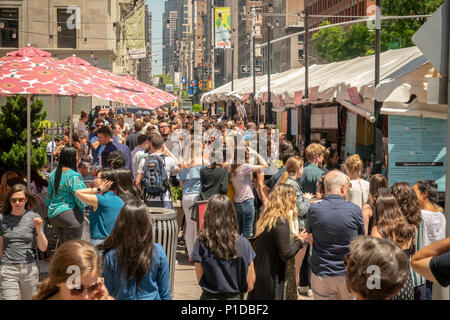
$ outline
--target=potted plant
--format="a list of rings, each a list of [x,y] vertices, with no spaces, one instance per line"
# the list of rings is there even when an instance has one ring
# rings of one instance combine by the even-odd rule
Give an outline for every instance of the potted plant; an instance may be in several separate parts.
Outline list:
[[[173,201],[174,210],[177,212],[177,216],[178,230],[179,232],[181,229],[181,225],[184,214],[184,213],[181,201],[182,199],[182,188],[179,186],[172,186],[170,189]]]

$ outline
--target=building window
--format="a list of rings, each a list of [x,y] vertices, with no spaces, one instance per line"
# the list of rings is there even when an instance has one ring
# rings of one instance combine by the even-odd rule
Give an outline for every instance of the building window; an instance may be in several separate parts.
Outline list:
[[[304,34],[300,34],[299,36],[298,34],[298,42],[299,44],[304,42]],[[303,31],[303,29],[302,27],[300,31]]]
[[[1,8],[0,11],[0,22],[3,27],[1,30],[1,40],[0,47],[15,47],[15,48],[19,47],[19,30],[18,13],[18,9]]]
[[[57,34],[58,48],[72,48],[76,49],[76,28],[71,28],[74,26],[69,26],[67,22],[69,18],[72,14],[71,13],[67,13],[67,9],[57,9]]]
[[[298,51],[298,59],[299,61],[304,59],[303,55],[304,51],[303,49],[299,50]]]

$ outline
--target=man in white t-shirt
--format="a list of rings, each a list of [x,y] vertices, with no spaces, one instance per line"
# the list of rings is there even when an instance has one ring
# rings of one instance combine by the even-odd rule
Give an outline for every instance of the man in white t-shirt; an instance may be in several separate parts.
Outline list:
[[[172,174],[176,175],[180,169],[177,164],[171,153],[164,146],[164,140],[162,136],[156,133],[155,133],[150,136],[150,149],[149,151],[150,155],[162,156],[164,161],[164,166],[168,178]],[[150,207],[161,207],[173,209],[173,204],[170,189],[164,193],[162,197],[157,196],[157,197],[150,198],[145,199],[145,203]],[[142,158],[139,163],[137,170],[137,174],[135,182],[138,188],[141,189],[142,188],[141,183],[143,177],[146,158]]]
[[[142,134],[138,136],[137,140],[137,144],[133,151],[131,153],[132,163],[132,167],[133,179],[136,179],[138,166],[139,166],[140,161],[145,158],[148,154],[149,149],[149,145],[148,136],[144,134]]]

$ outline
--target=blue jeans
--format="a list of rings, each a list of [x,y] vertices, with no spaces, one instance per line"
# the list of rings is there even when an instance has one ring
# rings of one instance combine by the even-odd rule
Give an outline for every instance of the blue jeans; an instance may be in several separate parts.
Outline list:
[[[237,219],[239,230],[239,234],[242,234],[244,238],[249,238],[253,228],[253,223],[255,215],[254,199],[249,199],[239,203],[235,203],[235,208],[237,215]]]

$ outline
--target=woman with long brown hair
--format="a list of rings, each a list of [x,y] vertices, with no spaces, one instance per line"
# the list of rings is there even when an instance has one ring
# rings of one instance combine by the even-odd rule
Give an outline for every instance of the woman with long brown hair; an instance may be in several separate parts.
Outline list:
[[[256,256],[254,261],[256,278],[254,290],[249,293],[248,300],[284,300],[288,296],[296,298],[297,294],[297,288],[295,282],[295,278],[291,278],[287,274],[286,262],[295,256],[300,249],[304,246],[308,237],[307,233],[303,230],[299,235],[293,232],[294,226],[294,222],[297,218],[298,212],[296,204],[296,193],[292,186],[285,184],[277,184],[269,195],[269,199],[257,224],[256,229]]]
[[[376,220],[371,235],[377,238],[382,238],[389,239],[402,249],[409,258],[411,259],[416,231],[416,227],[408,223],[408,221],[404,216],[400,207],[397,202],[396,198],[392,195],[387,193],[382,193],[377,197],[375,205],[376,213]],[[414,290],[412,276],[410,277],[401,290],[393,299],[396,300],[414,300]]]
[[[214,299],[233,300],[243,299],[244,293],[252,290],[255,279],[255,273],[253,263],[255,254],[248,240],[243,237],[238,235],[238,228],[235,211],[232,203],[227,196],[220,194],[216,194],[209,199],[205,213],[203,227],[199,233],[193,249],[192,256],[195,262],[197,279],[203,290],[200,300]]]
[[[417,228],[417,235],[414,242],[415,253],[425,247],[424,242],[424,223],[421,214],[420,205],[416,194],[413,188],[407,182],[400,182],[398,183],[394,183],[389,190],[392,195],[396,198],[402,210],[403,214],[410,224]],[[413,271],[412,273],[414,288],[414,294],[415,300],[426,300],[426,279],[421,275]]]
[[[86,241],[82,240],[70,240],[61,245],[56,251],[52,258],[50,265],[49,277],[39,284],[37,293],[34,297],[33,300],[114,300],[109,294],[104,284],[104,280],[101,276],[102,270],[102,264],[101,259],[97,250],[93,245]]]
[[[125,203],[118,216],[112,232],[98,248],[103,251],[103,274],[106,286],[113,297],[119,300],[171,300],[169,264],[164,249],[160,244],[154,242],[153,235],[153,223],[151,214],[144,202],[140,200],[130,200]]]
[[[37,246],[42,252],[46,252],[48,242],[43,231],[43,220],[37,213],[33,211],[37,206],[37,201],[27,188],[21,184],[16,184],[11,187],[8,192],[6,197],[4,206],[0,209],[0,256],[1,260],[0,269],[0,295],[2,300],[16,300],[20,297],[24,300],[31,300],[37,286],[39,274],[34,258],[32,246],[35,239]]]
[[[387,188],[388,184],[387,179],[383,175],[379,174],[374,174],[376,175],[372,175],[369,181],[369,194],[368,198],[367,203],[363,205],[362,210],[364,221],[365,227],[369,236],[371,234],[371,230],[373,226],[376,219],[375,214],[374,216],[375,210],[375,201],[378,196],[379,190]]]

